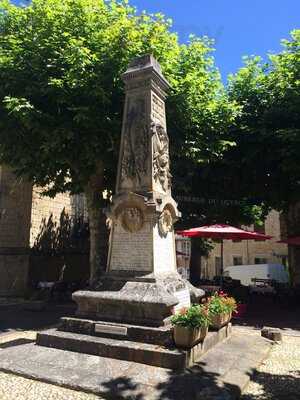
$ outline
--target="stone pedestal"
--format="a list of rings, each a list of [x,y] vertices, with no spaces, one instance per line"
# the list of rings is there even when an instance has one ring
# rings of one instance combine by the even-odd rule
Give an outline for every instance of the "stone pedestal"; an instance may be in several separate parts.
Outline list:
[[[176,307],[188,306],[193,302],[197,302],[204,292],[191,286],[188,282],[181,278],[177,271],[174,230],[174,224],[180,216],[177,206],[171,194],[171,179],[169,153],[169,139],[166,128],[165,98],[169,84],[163,76],[159,65],[153,57],[149,55],[134,60],[123,75],[126,91],[121,144],[118,168],[116,191],[111,207],[107,212],[111,229],[107,273],[100,281],[95,291],[78,291],[72,296],[78,305],[77,314],[81,317],[92,317],[107,321],[122,322],[153,326],[168,325],[170,316]]]

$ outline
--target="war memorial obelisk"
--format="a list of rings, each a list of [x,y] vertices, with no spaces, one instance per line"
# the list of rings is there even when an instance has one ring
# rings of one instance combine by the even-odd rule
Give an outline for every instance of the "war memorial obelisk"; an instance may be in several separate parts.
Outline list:
[[[165,99],[169,84],[162,74],[160,66],[153,56],[147,55],[133,61],[123,75],[126,93],[116,189],[108,215],[111,228],[107,270],[95,291],[80,291],[73,294],[73,298],[78,305],[77,316],[112,322],[151,326],[160,326],[167,325],[174,309],[189,305],[191,301],[196,302],[204,293],[179,276],[177,270],[174,231],[174,224],[180,215],[171,193],[171,178],[169,152],[169,140],[166,123]]]

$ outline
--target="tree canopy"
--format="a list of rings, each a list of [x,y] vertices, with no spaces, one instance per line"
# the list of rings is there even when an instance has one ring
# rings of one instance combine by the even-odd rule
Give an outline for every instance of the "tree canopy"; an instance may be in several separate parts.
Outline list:
[[[281,53],[270,55],[268,63],[263,63],[261,59],[257,57],[246,59],[245,66],[230,78],[228,91],[231,99],[241,105],[241,112],[229,133],[229,139],[235,141],[236,145],[224,155],[230,171],[235,173],[242,194],[259,198],[268,206],[279,209],[284,209],[290,204],[299,200],[300,190],[300,166],[299,162],[300,144],[300,30],[291,31],[291,40],[282,40],[283,49]],[[239,171],[235,168],[240,165]]]
[[[188,44],[180,45],[176,34],[170,31],[171,23],[161,15],[139,14],[126,1],[82,0],[33,0],[27,7],[17,7],[7,0],[0,0],[0,161],[11,166],[17,174],[27,176],[33,183],[45,188],[46,192],[51,195],[64,191],[85,192],[87,199],[91,233],[92,272],[96,270],[100,263],[97,253],[99,234],[100,209],[103,190],[113,191],[124,98],[123,82],[120,77],[133,57],[151,53],[160,61],[164,74],[171,84],[167,107],[168,123],[175,179],[179,192],[188,191],[188,181],[182,173],[206,160],[219,156],[228,145],[223,136],[234,119],[238,109],[235,102],[229,101],[211,55],[213,45],[208,39],[192,37]]]
[[[193,196],[203,197],[203,205],[200,209],[206,221],[211,220],[250,223],[254,220],[263,220],[270,209],[287,210],[289,206],[299,201],[300,193],[300,165],[299,161],[300,143],[300,30],[291,31],[291,40],[282,40],[283,50],[277,54],[270,55],[267,63],[258,57],[245,57],[244,66],[234,75],[230,76],[227,91],[230,103],[235,105],[238,111],[223,136],[224,141],[233,145],[228,146],[216,157],[210,157],[208,161],[204,160],[198,168],[191,169],[189,175]],[[195,201],[194,209],[200,206]]]
[[[87,198],[91,232],[91,262],[94,276],[101,262],[97,253],[100,228],[100,208],[103,204],[102,194],[105,189],[112,193],[114,188],[124,97],[124,89],[121,75],[134,57],[152,53],[160,62],[164,74],[172,85],[167,102],[168,131],[170,138],[174,192],[180,203],[185,226],[206,221],[251,222],[262,217],[270,207],[281,209],[299,199],[300,176],[299,165],[300,136],[299,132],[300,80],[300,31],[293,31],[290,40],[283,41],[283,50],[278,54],[270,55],[267,63],[256,57],[246,59],[243,67],[230,78],[226,91],[212,56],[213,42],[206,38],[191,37],[189,44],[180,44],[177,35],[171,31],[171,22],[160,14],[139,13],[125,1],[83,0],[33,0],[27,7],[17,7],[7,0],[0,0],[0,162],[10,165],[18,175],[24,175],[51,195],[65,191],[84,192]]]
[[[17,7],[6,1],[1,1],[0,76],[2,84],[0,89],[1,107],[1,159],[13,166],[18,173],[29,175],[33,182],[46,187],[54,193],[65,190],[82,191],[93,173],[99,160],[105,163],[106,185],[111,188],[111,178],[115,171],[115,156],[118,150],[123,100],[123,84],[120,77],[133,57],[152,52],[162,65],[164,73],[173,87],[169,102],[170,135],[177,136],[185,151],[198,159],[200,152],[210,158],[212,148],[217,153],[222,145],[220,134],[233,117],[233,107],[227,100],[217,71],[210,56],[211,44],[208,39],[192,38],[188,45],[179,45],[176,34],[170,32],[170,22],[161,15],[139,14],[125,2],[94,0],[33,0],[28,7]]]

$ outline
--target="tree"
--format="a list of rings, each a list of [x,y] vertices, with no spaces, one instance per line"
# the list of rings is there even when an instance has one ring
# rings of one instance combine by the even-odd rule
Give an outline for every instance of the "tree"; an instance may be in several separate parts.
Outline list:
[[[271,208],[283,211],[285,215],[290,216],[287,220],[288,234],[293,235],[300,235],[300,220],[295,217],[299,208],[300,194],[300,165],[299,161],[300,145],[300,30],[291,31],[291,39],[282,41],[283,49],[280,53],[269,56],[269,61],[265,64],[259,57],[245,58],[245,65],[235,75],[230,78],[228,89],[229,98],[240,106],[240,113],[228,131],[228,140],[235,142],[235,146],[229,148],[223,153],[222,157],[209,171],[210,176],[217,170],[224,170],[230,189],[245,199],[252,200],[263,207],[263,215]],[[290,266],[293,277],[300,281],[300,272],[298,268],[300,255],[298,251],[298,258],[293,256],[293,261]],[[294,247],[290,252],[295,252]]]
[[[97,279],[104,269],[99,243],[104,220],[102,211],[105,201],[102,194],[106,189],[109,194],[113,191],[120,134],[124,94],[121,74],[133,58],[151,52],[162,65],[163,71],[173,87],[168,103],[170,135],[174,154],[184,154],[175,158],[175,173],[179,175],[180,167],[188,160],[197,165],[200,159],[207,159],[213,154],[217,154],[229,144],[223,141],[222,133],[234,117],[236,110],[235,104],[228,101],[218,73],[213,64],[211,43],[206,39],[192,38],[188,45],[179,45],[176,34],[170,32],[170,22],[161,15],[138,14],[126,1],[82,0],[33,0],[28,7],[16,7],[7,0],[0,0],[0,161],[11,166],[18,175],[26,175],[33,183],[43,187],[48,195],[66,191],[73,193],[84,192],[87,200],[90,229],[90,250],[91,282]]]
[[[300,198],[300,167],[299,162],[300,140],[300,117],[299,113],[300,99],[300,30],[291,32],[292,41],[282,41],[284,48],[281,53],[269,56],[269,63],[263,64],[259,58],[247,59],[244,67],[230,80],[229,93],[231,99],[237,101],[242,107],[242,111],[230,132],[230,140],[236,141],[236,146],[228,151],[226,155],[227,161],[232,160],[231,166],[238,162],[242,165],[240,181],[246,181],[247,185],[241,185],[245,190],[260,198],[271,207],[282,209]]]
[[[230,77],[227,89],[228,97],[225,104],[230,105],[230,118],[220,118],[221,124],[217,129],[219,133],[218,140],[212,140],[219,147],[214,151],[212,146],[208,146],[208,157],[203,156],[198,140],[195,145],[189,143],[189,149],[193,152],[179,153],[176,172],[183,184],[179,191],[187,194],[187,202],[184,209],[185,217],[183,224],[193,225],[201,219],[204,223],[222,222],[250,224],[254,222],[262,222],[268,213],[273,208],[284,212],[289,235],[300,235],[299,211],[300,207],[300,165],[299,161],[300,143],[300,30],[291,32],[291,40],[283,40],[283,51],[269,56],[269,61],[265,63],[258,57],[245,58],[245,64],[236,74]],[[297,267],[300,263],[300,255],[296,248],[289,248],[292,277],[300,283],[300,271]],[[215,132],[215,129],[208,129],[209,136],[202,135],[204,149]],[[222,107],[218,106],[213,115],[217,118]],[[206,111],[207,102],[203,107]]]

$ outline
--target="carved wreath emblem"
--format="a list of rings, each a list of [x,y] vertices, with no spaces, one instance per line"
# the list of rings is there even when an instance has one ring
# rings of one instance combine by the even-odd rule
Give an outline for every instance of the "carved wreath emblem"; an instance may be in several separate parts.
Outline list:
[[[132,233],[139,231],[142,227],[144,222],[143,214],[141,210],[139,208],[135,207],[127,207],[122,211],[121,216],[121,222],[123,229]]]
[[[166,209],[164,210],[163,210],[159,218],[158,226],[159,228],[159,233],[163,236],[165,237],[172,229],[173,225],[173,220],[171,212],[167,209]]]

